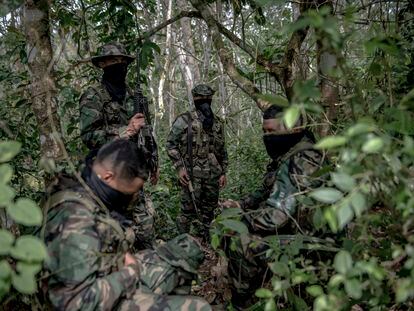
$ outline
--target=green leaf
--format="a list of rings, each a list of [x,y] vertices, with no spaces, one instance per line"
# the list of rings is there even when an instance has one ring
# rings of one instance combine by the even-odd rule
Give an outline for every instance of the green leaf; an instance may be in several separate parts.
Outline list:
[[[11,274],[12,270],[9,263],[8,263],[5,259],[0,261],[0,279],[7,279]]]
[[[329,136],[325,137],[318,142],[315,146],[316,149],[332,149],[343,145],[347,143],[348,139],[346,137],[337,135],[339,136]]]
[[[400,303],[404,302],[411,297],[414,297],[414,292],[413,285],[411,280],[407,278],[402,278],[404,279],[400,279],[397,281],[396,292],[396,300],[399,304]]]
[[[32,294],[36,292],[36,287],[37,289],[35,278],[36,277],[32,274],[19,274],[13,273],[12,276],[12,284],[20,293],[27,294]]]
[[[246,225],[243,222],[231,219],[226,219],[221,221],[221,224],[225,227],[232,230],[233,231],[235,231],[241,234],[243,234],[248,233],[248,229]]]
[[[273,273],[279,276],[287,277],[290,273],[290,271],[288,265],[284,263],[280,262],[275,262],[270,264],[270,268]]]
[[[273,298],[272,298],[268,300],[265,305],[264,311],[274,311],[278,310],[276,308],[276,304]]]
[[[353,193],[351,197],[351,204],[357,217],[360,217],[363,211],[365,211],[367,207],[367,203],[365,197],[365,195],[358,191],[354,193]]]
[[[46,248],[43,242],[39,239],[33,236],[26,235],[18,238],[15,245],[11,250],[11,254],[14,258],[30,262],[35,261],[41,261],[47,258],[47,253]]]
[[[9,231],[2,229],[0,229],[0,255],[7,255],[10,251],[12,247],[12,245],[14,241],[14,237]]]
[[[0,184],[0,207],[8,206],[14,198],[15,194],[14,190],[9,186],[4,184]]]
[[[240,216],[242,213],[241,209],[239,208],[226,208],[228,209],[224,209],[220,215],[220,217],[224,218],[228,218]]]
[[[328,224],[330,228],[333,232],[337,232],[338,231],[338,227],[337,220],[336,216],[332,208],[327,208],[329,209],[325,209],[324,213],[324,217]]]
[[[264,288],[259,288],[261,289],[256,290],[255,295],[260,298],[272,298],[273,296],[272,292],[268,289]]]
[[[21,147],[21,143],[14,141],[1,141],[0,144],[0,163],[9,161],[20,151]]]
[[[360,299],[362,296],[362,287],[360,281],[359,281],[356,279],[352,279],[348,280],[345,280],[344,286],[345,284],[345,290],[349,296],[355,299]]]
[[[336,271],[342,274],[346,274],[352,267],[353,262],[352,259],[351,255],[346,251],[342,250],[336,254],[334,261],[334,267]]]
[[[42,213],[41,209],[37,206],[35,202],[29,199],[25,198],[19,198],[16,203],[8,206],[7,209],[8,214],[18,223],[28,226],[32,226],[41,225],[42,221]]]
[[[344,276],[339,274],[334,274],[329,281],[328,285],[331,287],[336,287],[338,286],[345,281],[345,277]]]
[[[285,125],[290,129],[295,125],[298,120],[300,116],[300,107],[296,105],[292,105],[292,106],[285,110],[283,118],[284,120]]]
[[[332,310],[332,306],[329,304],[327,295],[322,295],[318,297],[317,297],[314,302],[314,311],[321,311]]]
[[[42,269],[42,265],[38,263],[34,263],[18,262],[16,266],[16,270],[22,274],[31,274],[35,275]]]
[[[370,139],[362,146],[362,151],[366,153],[376,153],[380,151],[383,148],[384,144],[383,140],[379,137],[375,137]]]
[[[316,297],[322,295],[324,293],[323,288],[319,285],[318,285],[307,286],[306,290],[311,296]]]
[[[349,192],[354,189],[356,185],[355,180],[353,177],[345,173],[331,173],[331,176],[332,180],[336,187],[345,192]]]
[[[13,170],[11,166],[8,164],[4,164],[0,165],[0,184],[4,184],[8,183],[11,179],[13,174]]]
[[[273,94],[262,94],[258,96],[260,97],[259,98],[272,104],[276,105],[280,107],[288,107],[289,105],[289,103],[287,99],[281,96]]]
[[[211,242],[211,246],[212,244],[213,249],[217,249],[220,244],[220,238],[218,234],[213,234],[212,237]]]
[[[338,191],[337,189],[331,188],[320,188],[313,191],[309,194],[309,196],[316,200],[324,203],[331,204],[336,202],[342,198],[343,196],[342,192]]]
[[[337,211],[337,216],[339,229],[342,230],[352,219],[354,215],[351,205],[347,202],[343,202],[339,207]]]

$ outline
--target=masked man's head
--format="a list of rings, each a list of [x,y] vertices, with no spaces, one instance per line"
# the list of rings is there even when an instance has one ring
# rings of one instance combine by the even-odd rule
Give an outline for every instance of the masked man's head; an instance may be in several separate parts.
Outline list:
[[[304,137],[305,133],[301,117],[291,130],[285,126],[283,119],[283,109],[274,105],[264,111],[263,116],[263,123],[262,127],[263,131],[263,139],[268,155],[273,159],[277,159],[284,155]]]
[[[215,92],[212,88],[205,84],[197,84],[192,90],[192,94],[194,102],[195,107],[202,122],[204,130],[211,130],[214,123],[214,116],[213,112],[211,108],[212,98]]]
[[[110,210],[122,210],[128,206],[142,188],[146,179],[148,178],[148,166],[143,153],[138,149],[136,144],[128,140],[118,139],[106,144],[101,147],[93,164],[92,170],[90,175],[87,179],[88,184],[94,192]]]
[[[127,73],[128,66],[134,59],[134,57],[127,54],[123,45],[119,43],[109,43],[102,46],[98,49],[97,55],[91,58],[92,63],[97,67],[103,69],[104,73],[102,79],[102,81],[107,88],[111,96],[115,100],[122,100],[125,98],[126,90],[126,86],[125,82]]]

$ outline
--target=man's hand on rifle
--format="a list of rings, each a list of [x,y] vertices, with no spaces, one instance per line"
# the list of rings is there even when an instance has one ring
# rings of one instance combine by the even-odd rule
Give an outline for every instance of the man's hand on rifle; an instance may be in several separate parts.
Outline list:
[[[190,178],[185,168],[183,167],[182,166],[179,170],[178,174],[179,176],[179,180],[182,185],[186,187],[188,186],[190,179]]]
[[[124,266],[133,265],[137,265],[137,261],[133,255],[131,255],[128,251],[126,254],[125,252],[124,262]]]
[[[129,137],[136,135],[145,124],[145,119],[143,114],[142,113],[138,113],[134,115],[129,121],[126,132]]]
[[[236,201],[229,199],[228,199],[219,202],[219,206],[223,209],[234,208],[241,208],[240,202]]]
[[[158,182],[160,174],[160,170],[159,167],[158,167],[155,172],[151,173],[150,181],[152,185],[156,185]]]
[[[221,175],[219,179],[219,185],[220,189],[224,188],[226,186],[227,182],[226,176],[225,175]]]

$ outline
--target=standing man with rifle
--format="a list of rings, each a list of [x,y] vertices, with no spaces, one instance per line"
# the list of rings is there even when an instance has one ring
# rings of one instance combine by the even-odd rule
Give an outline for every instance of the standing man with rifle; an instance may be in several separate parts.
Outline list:
[[[222,122],[218,117],[214,115],[211,106],[214,91],[208,85],[200,84],[191,89],[195,107],[194,111],[188,111],[178,116],[173,124],[168,137],[166,147],[168,154],[177,170],[182,188],[182,208],[181,213],[177,220],[177,226],[180,233],[187,233],[196,217],[202,222],[202,228],[198,233],[204,240],[208,242],[210,224],[214,217],[214,210],[218,207],[219,189],[224,187],[226,183],[226,172],[228,161],[225,145],[224,130]]]
[[[80,123],[81,139],[89,150],[86,160],[86,167],[82,176],[89,176],[85,172],[89,170],[99,148],[107,142],[119,138],[127,138],[136,140],[145,155],[151,169],[151,183],[156,184],[159,175],[157,146],[153,137],[148,108],[148,102],[142,93],[139,82],[139,70],[138,74],[138,82],[135,92],[131,91],[126,82],[128,65],[136,58],[127,54],[123,45],[119,43],[109,43],[100,47],[96,56],[91,58],[92,64],[103,70],[102,80],[90,86],[83,94],[80,99]],[[137,237],[136,249],[150,248],[155,239],[154,224],[154,211],[151,200],[142,191],[137,202],[132,203],[123,215],[111,215],[122,223],[131,225]]]

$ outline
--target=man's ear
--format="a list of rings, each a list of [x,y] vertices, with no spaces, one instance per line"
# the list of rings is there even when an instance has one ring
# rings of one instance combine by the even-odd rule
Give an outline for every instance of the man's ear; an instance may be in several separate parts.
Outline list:
[[[114,177],[114,173],[113,172],[109,170],[105,170],[102,174],[100,174],[101,179],[106,182],[107,182],[111,181]]]

